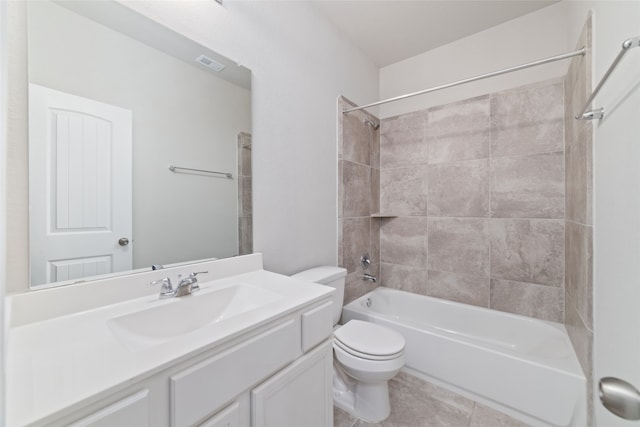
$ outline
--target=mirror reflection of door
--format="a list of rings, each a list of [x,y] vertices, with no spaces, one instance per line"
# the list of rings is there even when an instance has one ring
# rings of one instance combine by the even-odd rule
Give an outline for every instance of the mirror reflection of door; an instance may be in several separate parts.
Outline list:
[[[132,111],[37,85],[31,84],[29,90],[29,132],[30,210],[31,284],[36,285],[74,279],[132,269]]]

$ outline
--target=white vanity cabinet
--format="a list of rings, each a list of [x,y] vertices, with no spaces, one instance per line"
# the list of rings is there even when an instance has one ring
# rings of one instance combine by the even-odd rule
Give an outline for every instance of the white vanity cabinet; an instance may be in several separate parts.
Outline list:
[[[252,427],[328,427],[333,425],[332,348],[330,339],[251,391],[251,411]]]
[[[10,315],[7,338],[5,426],[14,427],[63,426],[86,427],[251,427],[327,427],[332,425],[332,302],[334,289],[264,270],[260,253],[166,269],[43,290],[7,297],[5,303]],[[163,275],[177,277],[194,271],[209,271],[196,294],[170,299],[160,299],[149,283]]]
[[[218,427],[331,427],[333,422],[332,379],[331,301],[321,300],[284,317],[259,326],[239,336],[220,349],[213,349],[169,367],[147,379],[136,383],[57,420],[46,419],[42,425],[85,427],[187,427],[191,426]]]

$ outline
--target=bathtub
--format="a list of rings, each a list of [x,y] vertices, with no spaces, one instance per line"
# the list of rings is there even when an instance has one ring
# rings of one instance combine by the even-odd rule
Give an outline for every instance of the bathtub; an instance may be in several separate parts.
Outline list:
[[[529,424],[539,426],[586,426],[586,381],[563,325],[382,287],[380,287],[345,306],[342,313],[342,324],[354,318],[369,321],[389,327],[401,333],[406,339],[406,371],[502,411]]]

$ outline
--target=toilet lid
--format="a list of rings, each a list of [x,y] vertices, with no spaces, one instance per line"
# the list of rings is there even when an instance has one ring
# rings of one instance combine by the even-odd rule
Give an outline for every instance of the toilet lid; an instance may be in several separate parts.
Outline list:
[[[403,351],[405,346],[405,341],[403,336],[397,332],[383,326],[358,320],[351,320],[334,332],[334,337],[345,350],[348,348],[352,349],[359,353],[376,356],[389,356],[397,354]]]

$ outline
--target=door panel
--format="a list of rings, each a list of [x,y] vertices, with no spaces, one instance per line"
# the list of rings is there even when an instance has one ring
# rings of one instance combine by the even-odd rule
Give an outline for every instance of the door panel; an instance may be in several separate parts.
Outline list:
[[[128,110],[36,85],[30,84],[30,139],[29,143],[30,173],[30,220],[31,284],[36,285],[131,269],[132,265],[132,246],[117,244],[121,237],[132,238],[132,175],[131,171],[132,113]]]

